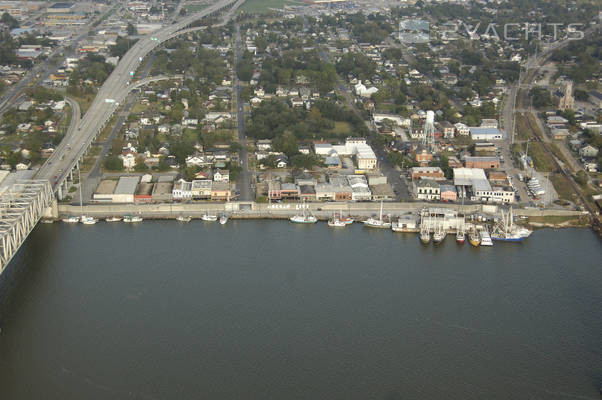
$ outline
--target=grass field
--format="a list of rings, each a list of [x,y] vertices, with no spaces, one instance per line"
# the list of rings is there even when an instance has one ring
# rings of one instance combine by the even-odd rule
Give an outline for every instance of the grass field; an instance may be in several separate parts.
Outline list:
[[[202,10],[208,6],[205,4],[187,4],[182,7],[189,13],[194,13]]]
[[[247,0],[240,8],[240,10],[249,13],[267,13],[271,11],[270,9],[275,9],[273,8],[282,9],[286,5],[300,4],[300,2],[288,0]]]

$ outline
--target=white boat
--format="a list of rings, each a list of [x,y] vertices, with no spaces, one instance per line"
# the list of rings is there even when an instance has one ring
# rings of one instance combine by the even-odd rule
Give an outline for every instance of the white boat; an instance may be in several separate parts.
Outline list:
[[[84,215],[82,215],[80,219],[80,221],[82,224],[89,225],[97,224],[98,220],[92,217]]]
[[[490,235],[487,229],[485,228],[484,230],[480,232],[481,240],[481,246],[493,246],[493,243]]]
[[[221,215],[219,219],[219,223],[222,225],[224,225],[228,222],[229,218],[227,214],[226,215],[225,213]]]
[[[433,240],[434,244],[438,244],[442,243],[446,236],[446,232],[442,229],[435,232],[434,232],[433,236]]]
[[[456,234],[456,239],[457,243],[462,244],[465,242],[466,235],[465,234],[463,231],[458,231]]]
[[[177,217],[176,220],[180,222],[186,222],[186,223],[191,221],[192,219],[192,217],[188,216],[183,216],[181,215]]]
[[[379,215],[379,219],[376,219],[372,217],[369,218],[363,222],[366,227],[385,229],[387,229],[391,228],[391,223],[389,222],[384,221],[382,217],[383,209],[383,203],[381,200],[381,205]]]
[[[106,222],[118,222],[122,220],[122,218],[118,217],[110,217],[105,219]]]
[[[76,216],[67,216],[67,217],[62,219],[63,222],[68,223],[78,223],[80,220],[80,218]]]
[[[333,213],[333,217],[329,219],[327,224],[328,224],[329,227],[336,227],[334,228],[341,227],[346,227],[348,224],[339,217],[336,216],[336,213]]]
[[[290,221],[294,223],[301,223],[305,224],[316,223],[318,219],[314,216],[310,215],[296,215],[292,217],[291,216]]]
[[[300,216],[299,214],[295,215],[289,219],[291,222],[295,223],[308,224],[312,224],[317,222],[317,218],[314,216],[310,214],[308,214],[305,206],[305,202],[304,200],[302,207],[302,213]]]
[[[205,213],[201,218],[202,221],[211,222],[216,222],[218,219],[219,218],[215,215],[213,215]]]
[[[143,220],[143,218],[139,216],[129,215],[125,215],[123,219],[123,222],[128,223],[142,222]]]
[[[493,240],[515,242],[520,242],[529,236],[533,232],[526,228],[514,225],[512,207],[509,211],[506,215],[502,209],[501,214],[501,219],[498,220],[492,231],[491,236]]]

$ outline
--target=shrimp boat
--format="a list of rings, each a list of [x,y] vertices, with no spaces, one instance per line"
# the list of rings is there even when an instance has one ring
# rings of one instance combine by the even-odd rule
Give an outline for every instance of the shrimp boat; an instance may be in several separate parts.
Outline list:
[[[191,221],[192,219],[192,217],[190,216],[185,216],[181,215],[176,218],[177,221],[186,223]]]
[[[216,222],[218,219],[217,215],[215,215],[206,213],[202,215],[201,220],[207,222]]]
[[[308,214],[306,209],[305,206],[305,202],[303,202],[302,210],[302,214],[301,215],[297,214],[290,218],[290,221],[294,223],[308,224],[312,224],[317,222],[317,218],[315,216]]]
[[[376,219],[371,217],[364,221],[364,225],[367,227],[384,229],[388,229],[391,228],[391,223],[389,222],[384,221],[382,216],[383,210],[383,202],[381,201],[380,213],[379,214],[379,219]]]
[[[219,223],[222,225],[224,225],[228,222],[229,218],[227,214],[223,213],[220,217],[219,219]]]
[[[513,212],[511,207],[507,215],[502,209],[501,214],[501,219],[498,220],[491,234],[491,238],[494,240],[514,242],[520,242],[529,236],[533,232],[526,228],[514,225],[513,220]]]
[[[476,229],[473,229],[469,234],[469,242],[472,246],[476,247],[480,246],[481,242],[481,237]]]
[[[76,216],[72,216],[70,215],[65,218],[62,219],[63,222],[68,223],[78,223],[80,219]]]
[[[419,236],[420,240],[423,244],[427,244],[430,243],[431,239],[430,231],[430,227],[429,223],[430,219],[426,220],[426,210],[422,210],[421,215],[420,228],[420,232]]]
[[[346,227],[348,224],[344,221],[340,215],[339,216],[337,219],[336,214],[337,213],[333,213],[333,217],[328,220],[328,226],[331,227]]]
[[[433,234],[433,243],[437,245],[442,243],[446,236],[446,234],[445,230],[441,227],[440,228],[436,230]]]
[[[131,215],[125,215],[123,219],[123,222],[127,223],[131,223],[142,222],[143,220],[143,218],[139,216]]]
[[[106,222],[118,222],[122,220],[122,218],[118,217],[110,217],[105,219]]]
[[[466,238],[465,234],[463,230],[458,230],[456,234],[456,241],[458,244],[462,244],[465,242],[465,238]]]

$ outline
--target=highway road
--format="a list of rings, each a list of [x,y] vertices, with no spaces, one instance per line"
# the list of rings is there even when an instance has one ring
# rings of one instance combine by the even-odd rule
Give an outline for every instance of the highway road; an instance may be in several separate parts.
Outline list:
[[[139,40],[123,57],[99,90],[89,109],[73,134],[66,137],[49,160],[41,167],[36,176],[37,179],[50,179],[54,190],[56,190],[85,153],[98,133],[102,130],[113,114],[123,102],[130,90],[131,78],[145,57],[154,49],[163,42],[169,39],[194,22],[217,11],[237,1],[234,0],[221,0],[199,12],[184,18],[176,23],[163,28]],[[233,13],[227,13],[228,19]],[[243,2],[239,0],[239,4]]]

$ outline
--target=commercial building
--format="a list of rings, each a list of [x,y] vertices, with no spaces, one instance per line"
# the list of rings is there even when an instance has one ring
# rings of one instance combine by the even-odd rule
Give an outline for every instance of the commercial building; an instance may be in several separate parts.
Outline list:
[[[477,141],[490,141],[503,140],[505,136],[503,131],[496,128],[471,127],[470,127],[470,133],[472,140]]]
[[[349,186],[351,187],[352,193],[352,201],[369,201],[373,198],[367,181],[365,177],[361,175],[351,175],[347,177]]]
[[[414,195],[417,199],[424,200],[432,200],[436,201],[440,200],[441,196],[441,191],[439,183],[431,179],[422,179],[416,181],[413,183],[414,191]]]
[[[493,169],[497,169],[500,165],[500,161],[498,157],[476,157],[467,156],[465,159],[465,164],[466,168],[472,168]]]
[[[413,167],[410,169],[411,179],[414,180],[425,179],[431,179],[440,180],[445,179],[443,170],[439,167]]]

